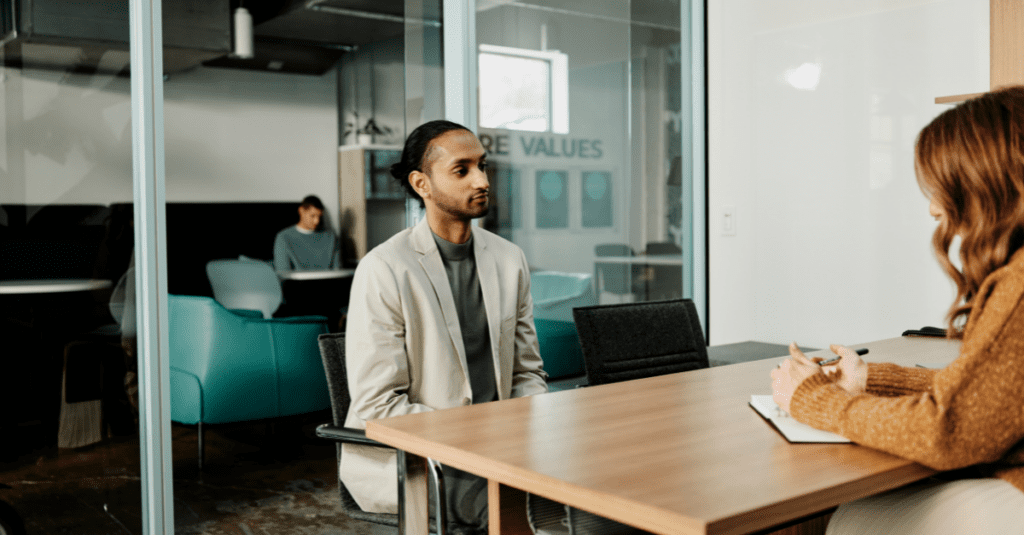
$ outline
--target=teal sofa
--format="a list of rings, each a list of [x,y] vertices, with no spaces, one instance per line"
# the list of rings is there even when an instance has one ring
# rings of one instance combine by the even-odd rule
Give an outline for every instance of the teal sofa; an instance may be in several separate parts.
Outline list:
[[[170,400],[172,421],[199,427],[199,467],[203,464],[203,424],[217,424],[280,417],[322,410],[331,407],[327,383],[317,344],[317,335],[328,332],[326,317],[316,316],[264,319],[259,311],[228,310],[210,297],[169,295]]]

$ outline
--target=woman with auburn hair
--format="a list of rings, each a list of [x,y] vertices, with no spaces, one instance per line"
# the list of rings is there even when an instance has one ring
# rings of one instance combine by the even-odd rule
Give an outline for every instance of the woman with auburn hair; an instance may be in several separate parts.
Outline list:
[[[930,201],[929,213],[939,222],[932,241],[940,263],[956,284],[957,295],[948,315],[948,337],[962,340],[959,357],[943,370],[909,368],[887,363],[865,363],[851,349],[833,344],[830,349],[842,358],[836,366],[825,371],[792,344],[789,358],[771,374],[774,400],[797,420],[844,436],[857,443],[897,455],[946,472],[923,482],[841,506],[832,517],[827,533],[919,533],[1024,534],[1024,250],[1024,87],[1010,87],[969,100],[937,116],[917,137],[914,165],[919,186]],[[950,250],[955,237],[959,239],[960,270],[949,260]]]

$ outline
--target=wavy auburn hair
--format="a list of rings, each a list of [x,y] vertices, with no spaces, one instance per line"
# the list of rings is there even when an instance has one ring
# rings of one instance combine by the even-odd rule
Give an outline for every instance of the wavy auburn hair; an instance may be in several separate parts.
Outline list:
[[[941,114],[922,130],[917,139],[915,154],[915,168],[919,187],[946,213],[933,235],[932,243],[940,264],[957,285],[957,296],[948,313],[949,338],[961,338],[982,282],[989,274],[1008,263],[1011,257],[1024,243],[1024,86],[1015,86],[995,91],[967,101]],[[962,272],[954,266],[949,257],[953,238],[959,235]]]

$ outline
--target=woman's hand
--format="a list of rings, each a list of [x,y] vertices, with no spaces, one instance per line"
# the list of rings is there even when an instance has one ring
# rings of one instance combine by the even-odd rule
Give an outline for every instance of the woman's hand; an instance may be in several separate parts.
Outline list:
[[[851,394],[860,394],[866,392],[868,369],[867,365],[854,350],[838,344],[831,344],[830,348],[832,352],[841,357],[839,363],[834,366],[835,372],[830,374],[839,386]],[[834,367],[827,365],[826,370]]]
[[[796,389],[804,380],[813,375],[823,373],[820,366],[806,357],[794,342],[789,347],[791,358],[785,361],[777,368],[771,372],[772,382],[773,399],[782,409],[789,413],[791,400]]]

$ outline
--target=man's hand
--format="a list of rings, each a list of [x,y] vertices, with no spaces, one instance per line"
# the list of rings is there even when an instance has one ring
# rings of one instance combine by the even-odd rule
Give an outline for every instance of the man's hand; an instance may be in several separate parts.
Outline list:
[[[777,368],[771,372],[773,399],[782,409],[789,413],[791,400],[796,389],[804,380],[813,375],[823,373],[820,366],[806,357],[794,342],[789,347],[791,358],[785,361]]]

